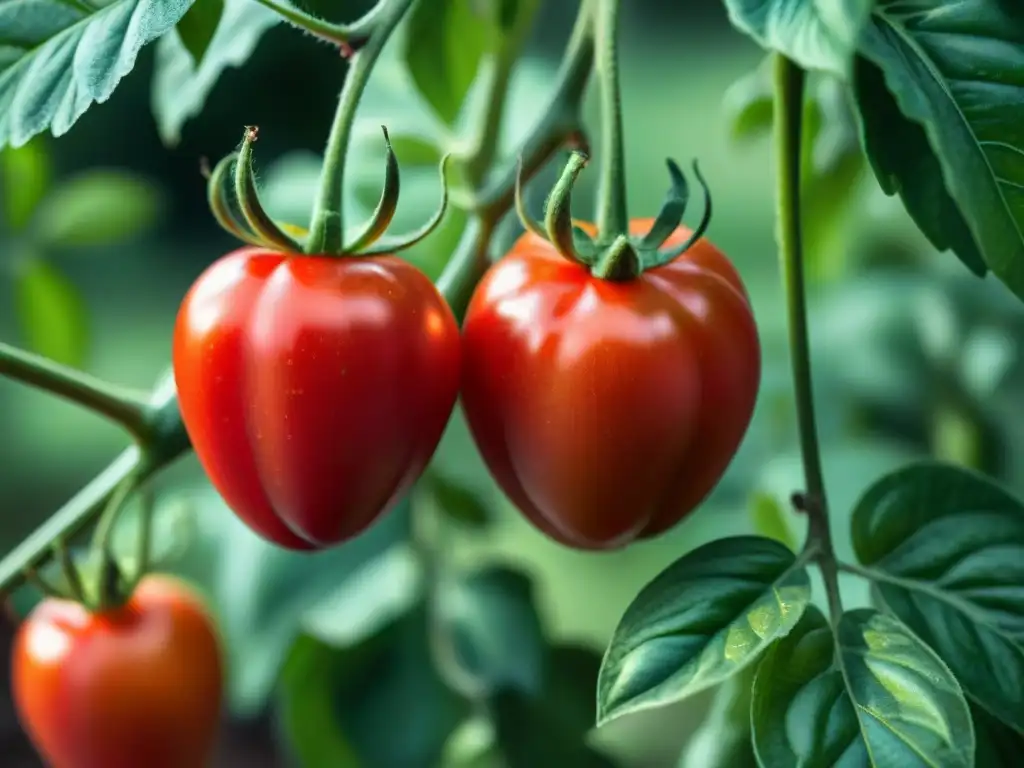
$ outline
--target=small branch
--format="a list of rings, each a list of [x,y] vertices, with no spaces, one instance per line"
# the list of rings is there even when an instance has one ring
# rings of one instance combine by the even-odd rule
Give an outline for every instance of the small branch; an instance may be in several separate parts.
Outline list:
[[[817,557],[825,584],[832,620],[837,621],[842,612],[835,555],[831,535],[827,500],[817,432],[810,353],[801,225],[801,181],[802,129],[805,74],[801,67],[779,54],[775,61],[775,155],[777,163],[777,212],[780,255],[787,301],[791,364],[806,491],[798,498],[808,518],[808,547],[818,547]]]
[[[150,406],[143,397],[127,390],[43,357],[0,342],[0,375],[45,391],[71,401],[97,413],[121,425],[139,442],[145,442],[150,436],[149,418]]]

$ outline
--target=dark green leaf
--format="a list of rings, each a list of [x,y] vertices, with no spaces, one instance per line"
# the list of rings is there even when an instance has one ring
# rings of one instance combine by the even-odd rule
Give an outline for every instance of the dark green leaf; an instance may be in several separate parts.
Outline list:
[[[266,30],[280,22],[281,18],[275,12],[251,0],[225,0],[221,20],[198,67],[179,33],[166,35],[157,44],[151,95],[151,105],[161,138],[167,146],[176,146],[180,140],[182,128],[191,119],[199,115],[209,94],[226,68],[239,67],[248,60]]]
[[[195,0],[194,4],[178,23],[175,29],[182,43],[192,56],[193,61],[197,67],[201,65],[223,15],[225,6],[225,0]]]
[[[860,561],[873,567],[878,595],[887,607],[945,659],[970,697],[1003,722],[1024,734],[1024,505],[978,473],[931,462],[906,467],[881,479],[867,491],[854,510],[852,529],[854,549]]]
[[[426,492],[437,507],[442,513],[461,523],[474,528],[481,528],[491,522],[491,513],[487,506],[490,499],[485,498],[475,489],[468,487],[457,480],[446,477],[436,470],[432,470],[427,473],[422,481]]]
[[[545,640],[539,617],[534,604],[533,585],[525,574],[503,566],[492,566],[459,576],[440,594],[439,611],[461,667],[489,692],[509,687],[528,694],[539,694],[544,678]]]
[[[78,290],[61,272],[43,259],[31,258],[21,264],[16,274],[16,309],[23,335],[32,350],[66,365],[78,366],[83,365],[88,348],[88,311]]]
[[[716,540],[684,555],[643,588],[626,611],[614,633],[603,662],[598,689],[599,722],[606,722],[623,714],[673,703],[725,680],[755,660],[769,643],[792,629],[810,599],[810,582],[805,568],[785,546],[768,538],[746,536]]]
[[[421,606],[354,648],[333,648],[306,635],[295,644],[282,677],[280,701],[288,746],[311,768],[341,768],[353,753],[359,765],[377,768],[403,768],[436,765],[448,737],[469,711],[466,703],[446,687],[434,669],[428,642],[428,621],[426,609]]]
[[[952,673],[933,652],[896,620],[869,608],[844,613],[834,634],[819,610],[810,607],[792,633],[771,646],[757,669],[751,708],[754,745],[760,764],[768,768],[890,768],[972,768],[975,744],[969,708]]]
[[[974,722],[976,741],[975,765],[979,768],[1017,768],[1024,753],[1024,736],[1007,727],[976,705],[972,704],[971,709]]]
[[[413,9],[406,30],[404,57],[410,74],[420,92],[442,120],[452,126],[457,119],[464,100],[475,79],[482,58],[491,43],[493,29],[488,20],[473,3],[462,0],[422,0]]]
[[[64,181],[47,196],[40,207],[35,221],[36,237],[39,242],[55,246],[90,246],[107,245],[139,235],[153,226],[161,212],[163,202],[161,193],[153,183],[136,176],[113,170],[90,170]]]
[[[871,10],[872,0],[834,0],[825,4],[810,0],[725,0],[731,23],[764,47],[784,54],[807,69],[828,70],[841,75],[847,71],[857,43],[858,35]]]
[[[13,230],[18,232],[27,226],[49,186],[51,174],[50,160],[42,141],[38,139],[16,149],[10,147],[0,152],[0,187],[3,193],[0,197],[4,201],[7,225]]]
[[[188,10],[194,0],[115,0],[92,12],[84,10],[87,5],[50,0],[35,0],[31,3],[11,2],[0,3],[0,35],[5,55],[0,57],[0,145],[20,146],[37,134],[49,128],[55,136],[63,135],[93,103],[106,101],[124,76],[132,70],[141,47],[172,29]]]
[[[859,58],[855,63],[853,87],[863,127],[863,140],[870,163],[882,189],[888,195],[899,194],[907,211],[929,241],[939,250],[952,250],[975,275],[984,276],[987,271],[986,263],[962,213],[947,189],[939,160],[930,147],[928,137],[923,126],[903,116],[895,99],[887,89],[882,71],[865,59]]]
[[[953,247],[964,262],[977,269],[977,252],[968,246],[964,221],[985,263],[1018,297],[1024,297],[1024,127],[1019,107],[1024,100],[1024,14],[1005,0],[966,0],[953,4],[939,0],[881,0],[861,38],[861,52],[881,70],[860,65],[858,95],[869,153],[884,188],[891,193],[900,190],[913,218],[938,247]],[[945,188],[963,217],[944,220],[953,208],[940,192]]]
[[[193,543],[181,558],[167,562],[166,568],[203,584],[211,599],[233,661],[228,702],[232,713],[246,717],[262,710],[278,676],[286,651],[303,629],[333,642],[356,643],[405,611],[419,597],[420,581],[409,577],[407,551],[408,507],[404,504],[355,539],[340,546],[311,553],[291,552],[261,539],[239,520],[212,490],[206,489],[193,497],[195,509]]]
[[[580,646],[564,645],[551,648],[544,690],[534,697],[508,688],[491,701],[498,746],[508,768],[530,768],[547,765],[569,768],[602,768],[613,765],[608,758],[588,747],[584,739],[596,722],[595,693],[600,668],[600,656],[592,649]]]

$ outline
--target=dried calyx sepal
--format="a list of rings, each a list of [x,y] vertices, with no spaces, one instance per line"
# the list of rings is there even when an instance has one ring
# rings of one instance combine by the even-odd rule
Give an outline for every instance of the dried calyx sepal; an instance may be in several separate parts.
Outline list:
[[[610,280],[629,280],[646,270],[662,266],[676,259],[702,237],[710,223],[712,208],[710,191],[696,161],[692,162],[693,172],[703,192],[704,210],[699,223],[684,243],[663,250],[664,244],[680,226],[690,198],[689,184],[678,165],[671,158],[666,161],[671,183],[666,199],[648,232],[640,237],[621,232],[598,232],[594,237],[573,222],[571,211],[572,192],[577,178],[589,159],[584,152],[574,150],[547,199],[543,224],[533,219],[526,209],[523,198],[521,173],[515,184],[515,204],[518,217],[527,230],[551,243],[565,258],[585,266],[597,277]]]
[[[247,244],[293,254],[309,253],[306,243],[308,231],[295,225],[277,222],[268,213],[261,202],[253,168],[253,146],[259,135],[258,127],[247,127],[239,150],[223,158],[208,176],[208,203],[217,221],[226,231]],[[371,256],[396,253],[417,244],[437,228],[446,213],[448,202],[447,174],[449,155],[442,157],[439,166],[441,201],[436,211],[422,227],[406,235],[391,237],[385,235],[396,213],[400,190],[399,166],[386,127],[382,126],[386,150],[384,183],[378,203],[368,219],[356,232],[346,237],[343,247],[337,252],[316,254],[335,256]]]

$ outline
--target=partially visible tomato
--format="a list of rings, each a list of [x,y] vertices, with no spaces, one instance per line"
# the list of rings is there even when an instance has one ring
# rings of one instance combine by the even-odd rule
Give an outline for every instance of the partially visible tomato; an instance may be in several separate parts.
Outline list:
[[[198,768],[209,763],[218,730],[223,691],[222,657],[218,636],[203,603],[183,584],[168,577],[150,576],[142,580],[132,597],[122,606],[95,615],[76,602],[54,599],[43,600],[22,624],[15,639],[12,662],[13,697],[21,723],[41,755],[52,768]]]
[[[458,327],[449,307],[429,279],[413,266],[395,257],[290,257],[271,251],[246,247],[221,258],[199,277],[181,304],[174,336],[173,364],[182,417],[198,457],[214,486],[237,515],[262,537],[294,550],[334,545],[356,536],[396,503],[420,476],[440,440],[458,394],[460,352]]]
[[[472,434],[489,468],[506,495],[541,530],[562,544],[581,549],[610,549],[665,531],[693,510],[716,485],[737,450],[752,417],[760,380],[760,345],[750,303],[740,277],[724,254],[703,238],[676,260],[626,281],[608,281],[592,276],[588,269],[561,256],[550,243],[528,232],[490,269],[476,289],[463,324],[462,402]],[[665,244],[666,248],[684,242],[691,232],[680,227]],[[633,235],[647,232],[653,221],[637,219],[630,224]]]

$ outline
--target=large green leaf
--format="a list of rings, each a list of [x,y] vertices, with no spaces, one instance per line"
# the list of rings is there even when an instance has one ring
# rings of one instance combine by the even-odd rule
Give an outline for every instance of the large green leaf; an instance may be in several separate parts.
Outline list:
[[[84,3],[71,3],[58,0],[10,0],[0,4],[0,145],[21,146],[33,136],[49,128],[55,136],[63,135],[93,103],[106,101],[124,76],[131,71],[141,48],[173,28],[192,5],[193,0],[114,0],[93,11]]]
[[[569,768],[610,768],[613,764],[606,756],[590,748],[584,739],[595,723],[595,691],[602,657],[593,650],[584,646],[564,645],[551,648],[543,688],[532,695],[512,688],[505,689],[490,701],[498,750],[503,758],[506,768],[532,768],[543,765],[562,766]]]
[[[458,575],[440,591],[438,609],[442,624],[450,637],[457,660],[464,671],[490,691],[509,688],[530,694],[539,694],[543,682],[545,669],[545,638],[534,601],[533,584],[526,574],[504,566],[491,566]]]
[[[717,540],[698,548],[677,560],[641,590],[620,620],[605,655],[598,684],[598,720],[603,723],[627,713],[673,703],[724,680],[753,662],[770,642],[792,630],[810,599],[810,583],[806,570],[789,549],[773,539],[745,536]]]
[[[726,0],[726,5],[732,24],[766,48],[783,53],[807,69],[821,69],[843,74],[847,71],[856,47],[857,36],[871,9],[872,0]]]
[[[855,509],[852,521],[853,545],[859,560],[872,568],[878,594],[884,604],[942,656],[958,678],[969,696],[1005,724],[1024,734],[1024,505],[1004,490],[975,472],[941,464],[922,463],[899,470],[881,479],[867,491]]]
[[[847,612],[839,621],[835,635],[818,609],[809,608],[793,632],[773,645],[757,669],[751,708],[754,745],[760,765],[766,768],[966,768],[974,766],[974,738],[970,711],[954,676],[934,653],[895,619],[868,608]]]
[[[60,363],[80,367],[84,362],[88,350],[89,334],[89,320],[87,307],[78,289],[65,275],[48,262],[39,258],[31,258],[19,265],[16,275],[15,305],[23,336],[32,350]]]
[[[1024,15],[1016,4],[1000,0],[965,0],[953,4],[939,0],[881,0],[861,38],[860,51],[880,69],[859,66],[857,95],[868,149],[882,185],[890,194],[899,191],[916,221],[938,248],[952,247],[969,266],[978,269],[977,253],[1012,291],[1024,298],[1024,127],[1019,106],[1024,100]],[[946,191],[960,213],[957,217]]]
[[[281,21],[281,16],[252,0],[225,0],[219,22],[198,65],[189,45],[184,42],[181,29],[162,38],[156,46],[156,56],[151,93],[151,106],[161,138],[166,145],[174,147],[180,140],[183,126],[191,119],[199,115],[209,95],[223,72],[228,68],[240,66],[249,59],[265,31]]]
[[[229,706],[235,714],[251,715],[262,710],[276,680],[288,648],[302,632],[311,630],[332,642],[356,643],[379,629],[381,624],[408,610],[409,602],[418,597],[419,579],[408,577],[407,559],[400,553],[407,547],[408,509],[404,504],[379,521],[359,537],[340,546],[311,553],[287,551],[258,537],[229,510],[212,490],[181,496],[195,508],[193,543],[179,558],[167,561],[166,568],[202,584],[215,609],[229,649]]]
[[[307,635],[300,638],[291,652],[281,680],[280,701],[285,738],[291,752],[310,768],[345,768],[352,765],[394,768],[436,765],[450,734],[468,712],[468,704],[449,689],[435,672],[429,641],[429,617],[423,604],[356,646],[335,647]]]

